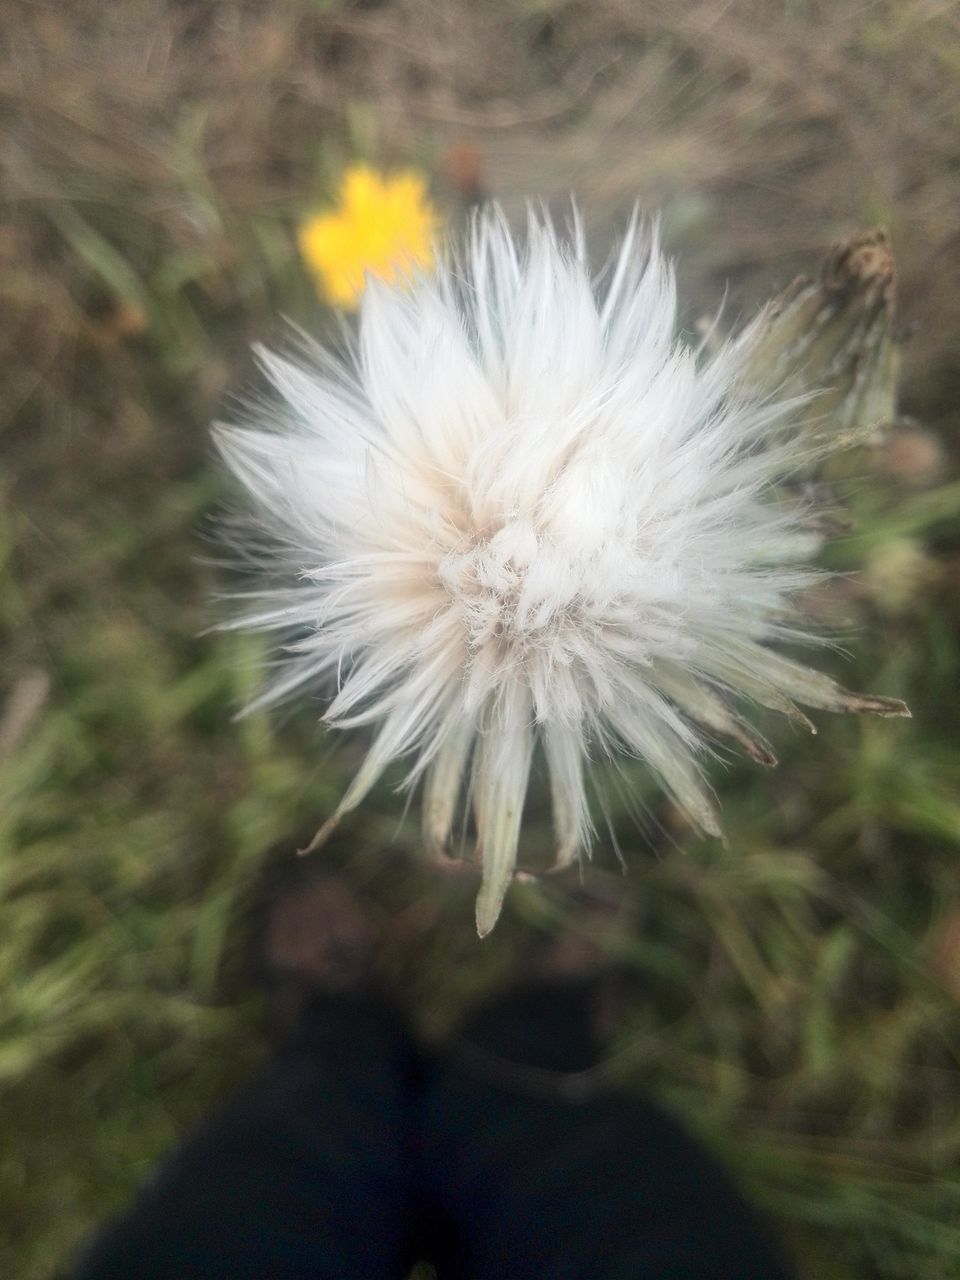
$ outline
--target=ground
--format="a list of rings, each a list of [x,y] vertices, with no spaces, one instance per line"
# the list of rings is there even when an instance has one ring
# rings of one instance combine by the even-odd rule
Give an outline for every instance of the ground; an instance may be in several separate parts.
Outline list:
[[[823,660],[847,685],[907,699],[912,722],[818,720],[817,739],[767,723],[782,763],[772,776],[731,756],[712,771],[724,808],[729,846],[692,837],[637,768],[607,780],[617,842],[601,840],[593,873],[632,907],[605,943],[637,976],[637,992],[613,1050],[625,1086],[651,1088],[706,1136],[775,1219],[808,1280],[960,1274],[960,749],[956,736],[960,498],[956,450],[960,273],[958,247],[960,52],[956,9],[919,0],[735,3],[430,2],[78,0],[72,6],[15,2],[4,30],[0,82],[6,200],[0,224],[2,415],[0,615],[5,660],[0,682],[0,1086],[5,1130],[0,1166],[0,1272],[28,1280],[50,1275],[90,1224],[126,1197],[160,1152],[264,1054],[262,1010],[249,979],[246,938],[266,848],[329,813],[363,745],[335,743],[316,726],[319,703],[282,718],[231,716],[257,681],[258,644],[207,631],[218,573],[207,521],[227,495],[209,448],[208,423],[255,379],[249,342],[277,340],[288,315],[321,335],[336,332],[297,256],[296,225],[325,201],[347,161],[421,166],[451,222],[479,195],[493,194],[515,213],[526,196],[580,199],[600,256],[634,203],[661,213],[666,246],[677,255],[687,329],[705,316],[744,317],[845,234],[884,223],[899,260],[904,414],[916,423],[849,458],[844,489],[856,526],[825,554],[840,575],[815,604],[844,644]],[[387,785],[345,828],[337,847],[393,921],[395,977],[425,1034],[439,1034],[477,994],[507,980],[528,933],[566,928],[571,877],[515,889],[499,929],[481,944],[472,932],[472,876],[440,876],[417,858],[417,823]],[[534,799],[524,851],[534,860],[549,840],[544,811]]]

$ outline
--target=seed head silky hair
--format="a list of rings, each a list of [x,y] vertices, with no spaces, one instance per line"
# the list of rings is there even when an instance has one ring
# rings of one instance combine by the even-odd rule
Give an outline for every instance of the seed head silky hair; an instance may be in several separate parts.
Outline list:
[[[265,579],[229,625],[274,633],[278,658],[259,703],[325,690],[330,699],[323,718],[332,728],[374,730],[365,760],[315,843],[362,800],[392,760],[408,760],[407,785],[423,782],[424,837],[429,851],[444,852],[462,804],[472,807],[482,877],[476,924],[482,936],[494,926],[514,870],[534,747],[540,744],[550,777],[558,866],[588,851],[593,829],[585,775],[597,753],[626,753],[644,760],[682,811],[703,832],[720,835],[718,813],[701,769],[711,738],[730,736],[761,764],[775,763],[771,750],[734,707],[759,703],[808,724],[797,703],[824,710],[907,714],[899,701],[849,694],[828,677],[778,652],[779,642],[810,639],[793,601],[817,575],[807,565],[818,541],[803,505],[782,492],[782,481],[810,461],[810,439],[788,428],[798,402],[757,397],[742,383],[752,331],[708,357],[677,341],[675,278],[653,231],[633,222],[605,273],[593,278],[578,225],[562,235],[544,214],[531,213],[522,237],[494,207],[480,213],[465,244],[431,273],[391,286],[369,280],[354,336],[340,355],[306,344],[295,358],[259,353],[277,397],[241,423],[217,428],[218,448],[248,496],[248,544]]]

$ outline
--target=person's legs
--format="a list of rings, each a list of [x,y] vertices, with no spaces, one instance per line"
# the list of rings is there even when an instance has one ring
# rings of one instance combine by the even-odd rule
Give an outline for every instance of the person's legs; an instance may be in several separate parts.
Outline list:
[[[648,1103],[614,1094],[589,1072],[599,1057],[592,1032],[595,987],[587,981],[557,981],[558,957],[572,958],[568,939],[553,946],[539,981],[480,1010],[444,1058],[425,1071],[394,1014],[370,995],[371,935],[362,911],[344,886],[328,881],[281,893],[267,917],[266,971],[280,1025],[295,1032],[263,1078],[191,1139],[165,1164],[131,1211],[96,1238],[71,1275],[78,1280],[401,1280],[417,1255],[435,1260],[442,1280],[634,1280],[782,1280],[786,1275],[749,1211],[716,1166],[670,1119]]]
[[[333,880],[282,894],[269,915],[266,945],[266,976],[274,992],[272,1006],[286,1032],[284,1046],[262,1078],[192,1137],[162,1166],[128,1213],[106,1228],[84,1252],[70,1280],[402,1280],[409,1268],[409,1101],[418,1062],[403,1028],[392,1010],[371,994],[365,975],[372,944],[363,913],[346,888]]]
[[[133,1209],[99,1236],[73,1272],[75,1280],[379,1280],[402,1280],[408,1266],[406,1197],[409,1184],[405,1149],[406,1087],[410,1066],[406,1041],[392,1017],[377,1005],[325,997],[307,1011],[298,1037],[256,1085],[179,1149],[142,1193]]]
[[[648,1102],[612,1092],[589,1073],[599,1057],[591,1029],[594,987],[583,983],[542,983],[500,998],[475,1016],[462,1035],[460,1051],[434,1067],[423,1116],[422,1178],[434,1197],[436,1217],[450,1233],[440,1262],[439,1280],[533,1280],[784,1280],[789,1275],[753,1215],[716,1163],[669,1116]]]

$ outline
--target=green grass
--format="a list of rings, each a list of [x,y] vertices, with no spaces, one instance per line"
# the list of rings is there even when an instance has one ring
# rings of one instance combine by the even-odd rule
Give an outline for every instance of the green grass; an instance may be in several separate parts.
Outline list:
[[[258,644],[213,633],[206,519],[225,497],[208,445],[207,424],[253,376],[247,344],[282,334],[281,314],[329,330],[297,260],[292,230],[352,154],[425,163],[452,217],[459,203],[442,158],[460,129],[479,147],[486,185],[514,207],[523,186],[552,194],[574,186],[602,224],[639,197],[662,209],[695,321],[730,281],[733,308],[747,312],[839,235],[883,217],[900,255],[907,346],[904,409],[922,417],[944,456],[921,483],[880,449],[856,454],[845,489],[857,524],[824,558],[843,575],[818,606],[843,624],[844,653],[823,658],[846,685],[907,699],[912,722],[819,719],[816,739],[774,721],[765,726],[782,760],[772,775],[732,759],[716,770],[730,846],[692,839],[638,769],[604,778],[627,873],[603,840],[596,862],[632,906],[632,923],[604,941],[637,975],[638,993],[613,1047],[618,1074],[663,1096],[729,1160],[754,1197],[774,1213],[809,1280],[960,1275],[960,748],[956,733],[960,503],[955,454],[959,282],[948,244],[958,194],[956,138],[947,125],[960,77],[952,20],[915,5],[837,6],[828,37],[806,4],[724,9],[687,3],[629,19],[620,7],[535,4],[500,12],[478,34],[453,0],[433,45],[410,40],[424,14],[414,1],[362,7],[307,2],[168,6],[159,0],[92,5],[25,7],[7,34],[0,81],[9,199],[0,225],[4,456],[0,510],[0,635],[5,656],[0,713],[0,1273],[30,1280],[50,1274],[94,1221],[127,1197],[157,1156],[263,1055],[261,1011],[244,973],[245,921],[267,845],[328,813],[357,760],[360,745],[323,739],[311,706],[284,720],[231,718],[256,681]],[[342,842],[396,921],[396,977],[425,1032],[439,1034],[478,993],[506,980],[525,934],[570,927],[567,889],[576,876],[516,888],[495,934],[481,945],[472,933],[472,880],[439,878],[416,862],[416,822],[386,786],[347,827]],[[525,850],[535,860],[549,839],[535,800]]]

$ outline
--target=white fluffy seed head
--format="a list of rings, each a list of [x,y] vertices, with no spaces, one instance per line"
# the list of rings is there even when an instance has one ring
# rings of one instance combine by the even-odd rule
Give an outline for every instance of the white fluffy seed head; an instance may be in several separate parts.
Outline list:
[[[793,700],[832,710],[901,711],[901,705],[847,694],[828,678],[775,653],[770,642],[801,636],[790,600],[814,576],[802,563],[816,546],[796,507],[778,498],[775,484],[799,464],[804,446],[782,429],[788,405],[758,401],[740,383],[751,335],[705,360],[677,341],[674,279],[652,233],[632,224],[609,271],[593,280],[578,229],[564,239],[546,218],[531,214],[522,245],[495,208],[480,214],[462,256],[399,289],[369,281],[356,339],[342,359],[307,344],[297,360],[260,353],[278,400],[245,424],[217,428],[218,447],[251,499],[255,543],[271,580],[231,625],[277,632],[278,660],[261,702],[319,689],[331,691],[325,719],[334,727],[376,726],[367,758],[324,831],[360,802],[391,760],[409,758],[411,784],[424,776],[424,830],[431,851],[445,850],[461,802],[470,797],[483,876],[476,917],[481,935],[493,927],[514,868],[533,749],[541,744],[550,775],[559,865],[566,865],[589,846],[591,826],[584,771],[591,755],[624,751],[644,759],[696,826],[717,835],[720,825],[698,763],[710,736],[729,735],[765,764],[774,757],[729,705],[737,696],[804,719]]]

